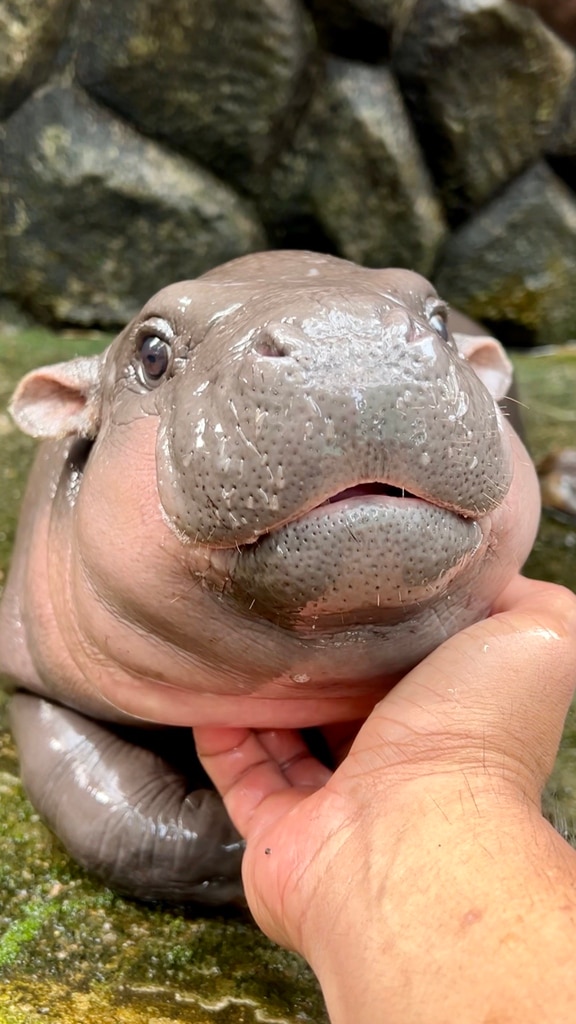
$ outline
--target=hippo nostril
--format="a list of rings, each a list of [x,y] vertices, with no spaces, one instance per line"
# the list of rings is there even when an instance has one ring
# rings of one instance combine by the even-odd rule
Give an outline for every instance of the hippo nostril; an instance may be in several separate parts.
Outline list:
[[[289,356],[291,353],[288,345],[283,341],[268,331],[261,333],[253,345],[253,351],[258,355],[270,358],[280,358]]]

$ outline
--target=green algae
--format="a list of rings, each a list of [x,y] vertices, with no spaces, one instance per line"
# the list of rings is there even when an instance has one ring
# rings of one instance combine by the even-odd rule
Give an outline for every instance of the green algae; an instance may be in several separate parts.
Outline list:
[[[36,937],[41,927],[53,912],[53,906],[48,902],[30,901],[25,908],[23,915],[11,923],[0,939],[0,968],[5,967],[17,960],[23,945]]]
[[[218,914],[199,914],[190,908],[138,904],[122,898],[90,879],[68,858],[56,840],[48,833],[26,799],[18,778],[5,771],[0,777],[0,893],[0,1023],[9,1024],[12,1020],[73,1022],[79,1024],[90,1021],[163,1022],[181,1021],[232,1024],[270,1020],[314,1024],[326,1020],[316,981],[302,960],[275,947],[259,932],[248,916],[238,911]]]
[[[576,445],[576,404],[575,400],[576,370],[576,345],[569,346],[535,350],[529,354],[513,353],[512,357],[519,384],[521,410],[525,425],[530,451],[537,462],[552,449]]]

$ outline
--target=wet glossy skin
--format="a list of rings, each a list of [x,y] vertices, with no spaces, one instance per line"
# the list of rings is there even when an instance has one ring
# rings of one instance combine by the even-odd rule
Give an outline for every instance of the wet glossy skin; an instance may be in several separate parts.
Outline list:
[[[0,621],[2,666],[26,689],[102,720],[188,726],[203,722],[278,727],[319,725],[363,716],[401,673],[452,633],[484,615],[531,548],[540,509],[532,462],[498,407],[508,382],[506,359],[491,340],[447,333],[445,307],[427,281],[411,272],[366,270],[333,258],[302,253],[269,253],[242,258],[193,281],[174,285],[155,296],[103,356],[40,371],[25,379],[14,399],[13,414],[25,430],[51,439],[38,455]],[[120,766],[126,808],[138,786],[138,772],[125,770],[129,755],[115,739],[115,755],[104,763],[108,775],[75,788],[80,803],[99,790],[99,821],[106,821],[105,787]],[[40,770],[24,752],[22,758],[32,796],[50,821],[59,816]],[[65,840],[81,859],[128,889],[110,842],[109,867],[91,863],[89,840],[79,853],[75,825],[68,823]],[[214,898],[230,898],[219,872],[233,872],[230,835],[214,847]],[[19,697],[34,725],[36,735],[54,736],[59,713]],[[21,752],[33,726],[16,724]],[[149,869],[154,887],[167,866]],[[61,735],[71,736],[68,718]]]

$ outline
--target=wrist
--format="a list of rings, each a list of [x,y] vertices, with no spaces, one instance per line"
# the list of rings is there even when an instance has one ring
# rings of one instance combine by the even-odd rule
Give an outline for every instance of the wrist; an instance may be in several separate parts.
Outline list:
[[[544,820],[537,808],[510,790],[474,789],[466,785],[454,786],[453,779],[434,779],[428,789],[420,782],[404,793],[405,807],[397,807],[395,796],[385,809],[359,820],[338,852],[338,860],[321,864],[321,882],[310,905],[303,951],[318,976],[334,1024],[384,1019],[380,1009],[384,992],[388,1007],[386,1023],[437,1022],[452,1019],[440,1000],[435,1007],[427,1007],[428,971],[434,979],[434,999],[438,999],[438,973],[454,978],[454,966],[460,957],[463,972],[473,968],[477,957],[499,958],[498,943],[504,934],[513,934],[524,912],[527,892],[542,898],[542,914],[546,914],[546,899],[556,891],[550,884],[550,865],[562,873],[564,856],[569,861],[575,856]]]

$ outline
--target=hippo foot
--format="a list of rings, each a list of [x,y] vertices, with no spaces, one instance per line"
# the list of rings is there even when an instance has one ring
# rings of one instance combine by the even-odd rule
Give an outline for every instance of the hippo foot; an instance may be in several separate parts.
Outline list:
[[[244,901],[240,871],[244,843],[232,825],[217,793],[213,790],[196,757],[191,730],[174,728],[157,730],[118,727],[94,721],[74,711],[29,694],[17,693],[11,701],[11,722],[20,758],[22,779],[30,800],[73,858],[115,890],[142,900],[195,901],[213,905]]]

